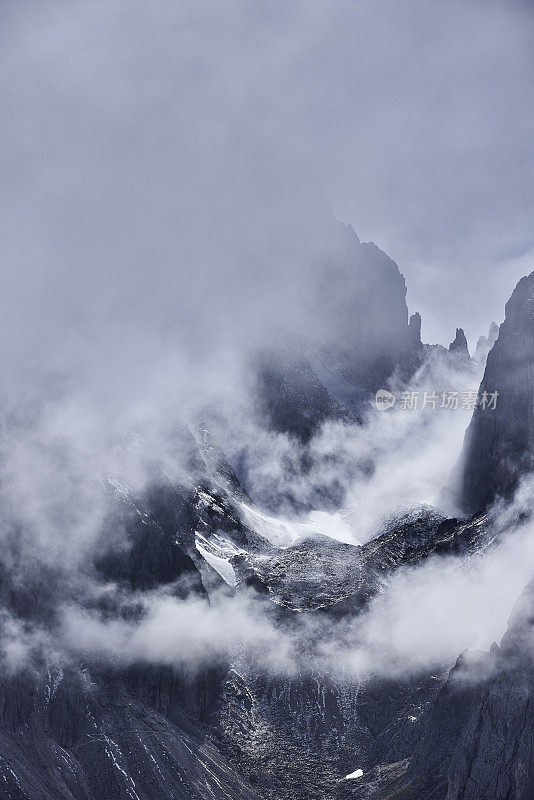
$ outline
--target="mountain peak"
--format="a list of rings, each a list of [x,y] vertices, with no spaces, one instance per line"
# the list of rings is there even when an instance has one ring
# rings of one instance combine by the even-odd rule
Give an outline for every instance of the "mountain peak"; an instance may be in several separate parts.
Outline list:
[[[412,348],[418,348],[422,347],[421,336],[422,319],[419,312],[416,312],[410,316],[409,321],[408,329],[409,343]]]
[[[452,352],[467,356],[468,359],[470,356],[468,348],[467,340],[464,332],[462,328],[456,328],[456,332],[454,340],[450,343],[449,348],[449,352],[453,353]]]
[[[500,327],[496,341],[489,353],[478,397],[496,395],[496,407],[477,405],[466,434],[460,468],[460,506],[467,514],[482,511],[498,497],[511,498],[522,475],[534,470],[534,272],[520,280],[505,307],[505,320]]]

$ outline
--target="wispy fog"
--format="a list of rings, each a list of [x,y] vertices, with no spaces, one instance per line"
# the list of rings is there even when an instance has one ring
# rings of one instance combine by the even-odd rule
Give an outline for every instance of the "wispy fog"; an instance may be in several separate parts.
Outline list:
[[[140,327],[167,331],[172,339],[186,324],[188,345],[197,350],[205,336],[220,336],[238,306],[240,336],[271,300],[294,312],[303,264],[294,258],[295,229],[306,252],[317,221],[317,206],[327,192],[339,217],[352,223],[363,239],[375,239],[399,262],[408,279],[410,307],[422,311],[426,341],[447,341],[456,325],[464,325],[472,340],[497,316],[532,252],[532,110],[533,30],[532,9],[528,3],[360,3],[334,5],[320,1],[252,4],[231,0],[214,9],[209,3],[114,2],[4,4],[2,63],[8,89],[3,95],[1,146],[6,189],[2,213],[3,270],[2,317],[21,354],[37,363],[36,346],[60,352],[72,341],[98,350],[124,339],[133,344]]]

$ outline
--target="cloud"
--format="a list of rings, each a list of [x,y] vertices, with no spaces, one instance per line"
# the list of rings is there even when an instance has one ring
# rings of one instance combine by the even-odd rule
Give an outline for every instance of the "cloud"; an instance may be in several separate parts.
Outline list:
[[[273,610],[249,593],[235,596],[216,595],[210,600],[193,596],[180,600],[165,591],[139,595],[140,619],[130,620],[116,616],[109,618],[74,605],[64,606],[61,613],[60,637],[65,648],[79,657],[110,660],[117,664],[146,663],[193,669],[244,655],[248,662],[255,664],[259,671],[290,672],[296,667],[293,639],[290,632],[275,624]]]
[[[433,352],[408,384],[394,377],[389,385],[396,399],[394,407],[386,412],[378,412],[371,400],[365,413],[365,425],[328,419],[308,444],[303,445],[292,437],[264,429],[246,404],[240,407],[240,413],[227,412],[217,430],[223,449],[253,499],[261,506],[273,509],[288,522],[307,523],[311,511],[330,511],[330,518],[323,516],[318,526],[316,515],[312,514],[315,529],[354,543],[364,542],[376,535],[389,520],[415,506],[435,506],[446,515],[450,512],[440,497],[461,450],[464,435],[473,411],[463,400],[469,395],[476,396],[484,366],[470,366],[441,349]],[[443,392],[456,393],[457,408],[441,408]],[[412,393],[417,407],[407,409],[403,403],[403,392]],[[304,527],[297,536],[302,536],[310,528]],[[338,525],[340,512],[344,525]]]
[[[105,325],[99,348],[126,335],[136,348],[144,338],[135,331],[148,322],[174,334],[177,320],[191,328],[190,345],[198,351],[208,331],[212,340],[219,329],[246,337],[260,313],[282,301],[283,312],[296,312],[300,279],[317,244],[316,229],[325,188],[341,218],[353,223],[363,237],[375,239],[400,260],[414,304],[423,312],[428,339],[447,339],[457,324],[467,325],[470,337],[477,336],[500,311],[510,287],[525,267],[516,262],[533,247],[530,225],[533,198],[530,147],[532,128],[532,9],[522,4],[388,2],[347,4],[322,2],[254,3],[231,0],[216,8],[204,2],[146,4],[119,0],[72,5],[30,3],[7,10],[2,61],[10,84],[3,100],[2,150],[7,184],[2,233],[7,277],[1,312],[19,347],[58,349],[66,337],[92,338]],[[479,312],[469,300],[476,292],[485,296]],[[229,323],[238,312],[238,331]]]
[[[531,523],[504,530],[501,542],[469,557],[444,556],[432,558],[419,565],[399,569],[385,580],[384,587],[361,616],[349,616],[337,621],[318,615],[299,615],[292,621],[277,619],[272,603],[251,593],[214,596],[210,602],[194,596],[182,601],[165,592],[145,593],[137,598],[143,611],[141,618],[107,617],[72,604],[61,609],[60,642],[72,654],[126,664],[144,662],[192,668],[226,659],[239,662],[256,671],[289,675],[298,670],[353,680],[373,674],[388,678],[396,678],[452,665],[461,651],[488,650],[493,641],[501,641],[514,605],[534,573],[534,549]]]
[[[525,520],[523,512],[525,500],[532,506],[532,480],[522,483],[518,504],[494,508],[484,546],[467,556],[435,556],[419,564],[398,569],[384,579],[381,589],[362,614],[333,618],[320,614],[279,615],[277,606],[267,598],[250,590],[212,592],[210,599],[195,594],[185,597],[172,586],[144,592],[132,592],[111,584],[80,583],[76,598],[59,601],[52,631],[37,622],[27,624],[3,611],[1,661],[9,671],[36,662],[44,656],[48,663],[108,663],[125,666],[146,663],[191,670],[227,661],[258,674],[289,676],[309,672],[341,680],[358,680],[375,674],[391,680],[451,666],[461,651],[486,650],[503,636],[514,605],[534,573],[534,549],[531,519]]]

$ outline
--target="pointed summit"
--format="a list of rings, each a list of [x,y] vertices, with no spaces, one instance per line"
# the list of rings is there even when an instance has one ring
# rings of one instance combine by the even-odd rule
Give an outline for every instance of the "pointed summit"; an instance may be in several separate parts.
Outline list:
[[[462,328],[456,328],[456,333],[455,338],[449,346],[449,352],[453,353],[453,352],[470,358],[467,341],[465,334]]]
[[[489,331],[487,336],[481,335],[477,342],[474,357],[477,362],[482,363],[485,361],[490,351],[493,347],[497,339],[499,332],[499,325],[493,320],[490,325]]]
[[[408,330],[409,346],[415,349],[419,349],[422,347],[421,336],[421,330],[422,322],[421,315],[417,312],[410,316]]]

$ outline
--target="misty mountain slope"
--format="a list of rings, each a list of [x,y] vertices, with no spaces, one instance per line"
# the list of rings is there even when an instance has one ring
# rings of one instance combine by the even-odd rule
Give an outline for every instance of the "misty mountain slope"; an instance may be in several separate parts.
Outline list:
[[[224,685],[219,721],[222,738],[238,768],[254,775],[254,783],[265,797],[322,798],[353,796],[342,777],[360,766],[370,775],[384,770],[390,779],[407,769],[407,762],[395,769],[389,765],[409,758],[418,744],[444,675],[422,675],[411,680],[356,680],[349,675],[327,679],[319,672],[284,678],[258,676],[257,666],[237,662],[230,671]],[[384,589],[389,574],[398,567],[418,563],[433,554],[468,554],[485,547],[486,519],[460,523],[425,514],[406,519],[362,549],[314,538],[285,548],[257,565],[243,551],[231,561],[239,577],[243,558],[257,570],[258,580],[270,593],[265,595],[291,613],[334,614],[333,621],[341,614],[359,614],[373,594]]]
[[[385,386],[396,370],[407,380],[420,365],[425,352],[420,337],[420,318],[416,315],[409,322],[406,301],[406,284],[397,264],[373,243],[362,243],[352,228],[334,220],[332,252],[320,269],[319,284],[312,303],[315,333],[293,330],[294,344],[289,347],[287,332],[284,341],[258,354],[256,362],[258,403],[260,410],[275,430],[291,434],[306,442],[326,419],[360,419],[374,392]]]
[[[368,675],[363,668],[337,664],[344,647],[357,645],[357,622],[375,599],[386,594],[395,572],[443,555],[458,557],[458,564],[493,545],[486,516],[458,523],[424,507],[391,519],[378,536],[362,546],[347,545],[321,533],[321,523],[280,520],[254,505],[212,431],[209,413],[170,436],[184,463],[177,479],[152,463],[142,488],[110,475],[102,488],[106,513],[90,559],[82,563],[75,583],[60,566],[50,581],[25,561],[32,547],[13,560],[20,542],[13,536],[12,551],[2,553],[4,606],[16,623],[36,637],[36,678],[21,677],[21,692],[9,692],[14,704],[3,732],[8,766],[29,781],[43,769],[34,751],[52,753],[59,744],[73,760],[86,800],[108,797],[182,797],[243,797],[336,800],[357,789],[343,777],[362,767],[367,775],[399,776],[418,745],[444,676],[441,665],[413,676]],[[50,704],[52,717],[36,712],[26,699],[46,692],[45,643],[56,636],[69,655]],[[347,415],[318,383],[309,364],[305,368],[310,405],[322,422]],[[58,800],[70,800],[71,787],[54,774],[45,784]],[[298,392],[287,394],[288,409],[299,417],[301,397]],[[120,457],[143,451],[143,443],[137,436]],[[428,350],[417,346],[418,359],[429,358]],[[22,736],[30,728],[33,732],[31,743]],[[384,266],[396,275],[393,261]],[[150,742],[144,724],[155,734]],[[43,760],[56,763],[51,753]],[[432,359],[443,356],[431,349]],[[160,770],[154,778],[152,764]]]
[[[534,796],[534,722],[532,718],[533,673],[532,662],[532,629],[533,591],[531,582],[517,603],[500,646],[493,644],[489,652],[466,652],[459,657],[444,686],[439,690],[427,716],[422,737],[407,760],[399,762],[395,759],[378,765],[363,777],[351,796],[376,800],[499,800],[525,800]],[[461,481],[460,490],[464,511],[482,510],[500,496],[510,501],[522,477],[532,471],[532,429],[534,414],[532,403],[532,326],[534,295],[534,273],[520,281],[506,306],[506,319],[489,354],[480,392],[499,392],[496,408],[492,410],[476,407],[467,435],[460,469]],[[519,495],[516,513],[530,517],[530,504]],[[506,535],[509,527],[505,517],[501,535]]]
[[[533,587],[531,583],[519,599],[500,647],[494,647],[483,666],[487,674],[486,680],[475,696],[472,712],[460,738],[449,769],[449,792],[446,800],[476,800],[487,797],[497,800],[526,800],[534,795],[534,711],[532,704],[534,681],[534,666],[532,642]]]
[[[256,795],[244,779],[236,774],[210,736],[207,722],[216,702],[227,667],[222,660],[218,666],[185,668],[151,667],[149,663],[104,668],[88,661],[69,667],[46,667],[37,661],[33,672],[18,671],[1,679],[0,750],[3,768],[0,796],[34,800],[143,798],[252,798]],[[206,588],[194,560],[194,530],[210,524],[210,515],[217,516],[218,531],[229,525],[239,541],[240,525],[235,518],[223,520],[215,498],[207,497],[200,487],[173,486],[166,482],[154,486],[142,496],[131,495],[125,488],[111,495],[113,508],[106,521],[107,530],[126,532],[126,541],[122,543],[104,533],[105,549],[96,559],[96,573],[104,589],[112,580],[120,590],[94,597],[97,586],[80,584],[75,594],[59,575],[54,580],[55,591],[48,600],[54,615],[42,618],[42,594],[32,602],[25,601],[25,590],[32,597],[33,583],[15,593],[3,582],[6,604],[19,624],[31,627],[42,621],[54,636],[63,602],[118,620],[133,613],[143,593],[166,589],[174,596],[207,598]]]
[[[318,337],[321,347],[344,377],[375,391],[384,385],[397,367],[407,367],[414,350],[418,349],[417,337],[409,326],[405,281],[396,263],[373,243],[361,243],[351,226],[339,226],[340,248],[332,257],[326,269],[318,297],[317,319],[319,334],[323,325],[326,334]],[[326,323],[329,319],[330,336]]]
[[[278,345],[257,353],[253,367],[257,375],[256,400],[260,417],[276,430],[296,437],[307,443],[326,419],[351,419],[350,414],[334,399],[320,380],[304,353],[298,341],[291,347],[281,337]]]
[[[534,800],[533,587],[529,586],[505,630],[512,604],[534,573],[534,273],[519,283],[507,307],[505,323],[474,344],[532,258],[534,194],[534,2],[281,0],[59,2],[2,2],[0,155],[5,199],[0,216],[0,274],[0,800]],[[495,409],[473,409],[478,387],[498,400]],[[453,496],[443,487],[457,462],[470,421]]]
[[[474,513],[482,510],[499,496],[510,498],[517,486],[522,475],[532,471],[534,465],[534,272],[520,280],[506,305],[505,320],[500,327],[496,341],[488,356],[479,394],[498,392],[495,410],[476,408],[465,438],[465,444],[456,475],[459,506],[467,513]]]
[[[393,785],[407,787],[446,676],[446,664],[422,665],[407,676],[388,662],[375,676],[368,663],[340,663],[349,653],[358,654],[359,620],[387,593],[396,574],[448,555],[461,567],[496,544],[490,518],[482,515],[460,522],[422,506],[390,518],[380,534],[363,545],[345,544],[321,533],[321,516],[316,523],[280,519],[255,506],[211,429],[209,413],[170,435],[171,442],[181,453],[182,468],[176,478],[151,462],[141,489],[123,473],[109,476],[100,489],[105,515],[90,556],[77,567],[73,581],[67,563],[48,573],[33,563],[31,541],[15,532],[1,556],[5,635],[26,636],[34,674],[16,671],[1,682],[6,699],[2,727],[7,792],[34,800],[42,784],[44,800],[103,800],[107,798],[256,798],[266,800],[342,800],[366,792],[371,797]],[[350,419],[307,363],[288,361],[288,380],[304,371],[308,406],[302,407],[298,391],[284,395],[291,419],[303,419],[302,412],[316,411],[318,423]],[[432,369],[431,361],[453,362],[457,354],[416,347],[419,370]],[[415,778],[440,787],[443,771],[428,760]],[[144,450],[139,436],[126,445],[121,460]],[[301,473],[306,475],[307,442],[300,441]],[[344,778],[357,769],[365,770],[361,781]],[[370,657],[380,663],[383,643]],[[260,417],[269,425],[268,408],[261,408]],[[309,427],[310,442],[317,428]]]
[[[441,682],[434,679],[362,682],[357,677],[326,678],[319,669],[276,677],[236,651],[209,668],[192,667],[192,671],[137,662],[103,668],[94,662],[57,672],[50,689],[45,672],[41,678],[20,675],[18,689],[3,681],[4,703],[2,720],[6,783],[13,796],[59,800],[117,798],[211,797],[316,798],[338,797],[344,776],[359,766],[407,759],[418,741],[429,704]],[[437,552],[470,550],[484,536],[484,522],[458,523],[423,513],[404,519],[362,549],[317,536],[283,547],[266,538],[267,528],[258,533],[242,521],[243,493],[231,490],[236,482],[225,465],[215,486],[210,476],[222,462],[217,450],[207,471],[201,446],[188,483],[177,484],[161,479],[141,495],[122,487],[111,492],[111,508],[96,563],[96,575],[103,588],[113,582],[121,591],[94,597],[94,586],[85,599],[79,586],[75,603],[104,620],[128,620],[142,597],[162,590],[179,599],[205,598],[249,591],[275,611],[278,627],[289,630],[305,608],[311,619],[333,612],[333,619],[359,613],[397,567],[416,562]],[[25,624],[35,624],[39,603],[28,606],[19,598],[11,601],[11,611]],[[66,585],[56,581],[57,593],[49,599],[52,609],[74,600]],[[221,565],[221,560],[234,571],[235,588]],[[124,531],[124,542],[110,534]]]

